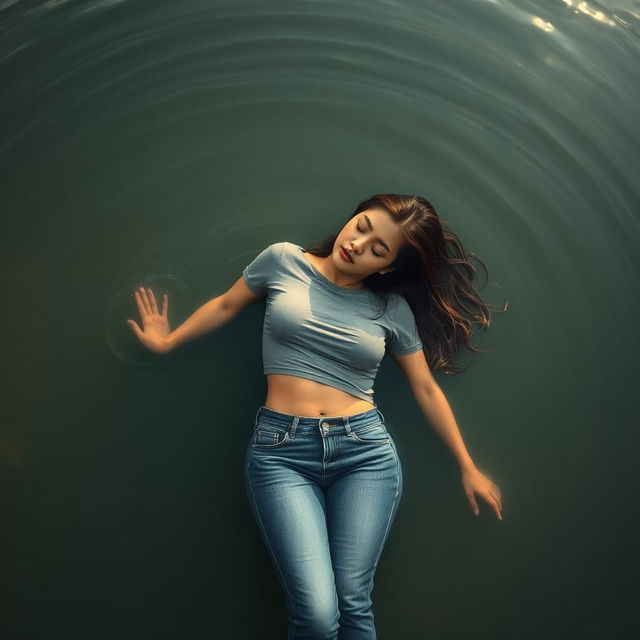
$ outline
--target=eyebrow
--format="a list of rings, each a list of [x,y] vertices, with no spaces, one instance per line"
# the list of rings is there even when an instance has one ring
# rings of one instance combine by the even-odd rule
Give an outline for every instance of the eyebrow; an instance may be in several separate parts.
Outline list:
[[[366,214],[363,214],[364,217],[368,225],[370,230],[373,230],[373,226],[369,218]],[[386,250],[390,253],[391,253],[391,249],[389,247],[384,241],[380,240],[378,240]]]

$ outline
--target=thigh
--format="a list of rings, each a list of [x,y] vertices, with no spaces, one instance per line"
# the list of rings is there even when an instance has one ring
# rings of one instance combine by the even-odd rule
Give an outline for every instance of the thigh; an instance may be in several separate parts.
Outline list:
[[[248,452],[245,467],[245,486],[251,509],[276,569],[287,599],[287,605],[293,614],[302,618],[308,615],[318,617],[334,614],[337,609],[337,599],[326,524],[325,499],[323,491],[317,484],[294,469],[279,454],[263,449]]]
[[[387,448],[378,450],[379,457],[373,457],[352,469],[334,482],[326,490],[326,511],[332,561],[339,597],[348,599],[351,593],[367,597],[372,587],[374,573],[396,514],[402,494],[402,467],[395,447],[392,443],[384,445],[362,445]]]

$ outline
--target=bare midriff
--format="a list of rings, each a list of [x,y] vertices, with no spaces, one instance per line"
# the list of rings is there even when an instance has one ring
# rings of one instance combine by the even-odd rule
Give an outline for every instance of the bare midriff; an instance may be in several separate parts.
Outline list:
[[[356,396],[330,386],[305,378],[283,374],[266,374],[268,390],[265,406],[279,412],[298,416],[317,417],[334,417],[352,415],[373,409],[375,405]]]

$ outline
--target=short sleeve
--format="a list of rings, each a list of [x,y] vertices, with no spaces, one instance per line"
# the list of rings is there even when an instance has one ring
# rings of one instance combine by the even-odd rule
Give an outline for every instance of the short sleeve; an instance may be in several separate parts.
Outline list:
[[[403,355],[415,352],[423,348],[423,344],[420,338],[413,313],[409,305],[403,296],[397,295],[396,300],[391,312],[391,335],[386,347],[387,351],[392,355]]]
[[[277,257],[281,243],[276,243],[268,246],[257,255],[243,270],[242,275],[248,287],[255,295],[263,297],[266,296],[270,282],[271,282],[277,269],[278,263]]]

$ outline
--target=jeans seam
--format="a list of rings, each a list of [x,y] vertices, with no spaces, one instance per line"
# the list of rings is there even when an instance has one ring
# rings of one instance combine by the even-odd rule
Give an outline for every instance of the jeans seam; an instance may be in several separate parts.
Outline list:
[[[361,439],[358,434],[358,431],[352,429],[351,437],[356,441],[364,443],[379,444],[385,444],[390,442],[390,438],[387,431],[387,436],[383,438],[371,439]],[[376,426],[381,426],[377,424],[364,429],[360,432],[367,433],[375,429]],[[386,428],[383,423],[381,423],[385,432]]]
[[[256,440],[252,441],[252,447],[264,448],[267,449],[276,448],[281,446],[290,439],[288,433],[285,432],[282,441],[276,441],[277,435],[274,434],[274,443],[263,443]]]
[[[375,574],[380,558],[385,547],[395,509],[398,502],[399,491],[400,487],[399,464],[398,454],[394,447],[394,452],[396,456],[396,491],[389,515],[384,535],[376,559],[374,563],[371,577],[368,588],[369,593],[371,593]]]
[[[247,476],[247,481],[249,488],[252,501],[257,515],[260,528],[276,566],[277,570],[280,575],[286,593],[290,603],[292,617],[296,617],[294,606],[296,606],[288,588],[286,578],[280,567],[277,559],[277,555],[272,548],[271,543],[265,529],[257,502],[254,494],[249,472],[249,468],[251,464],[251,457],[249,457],[247,464],[245,468]],[[294,630],[294,637],[295,635],[295,628]]]

